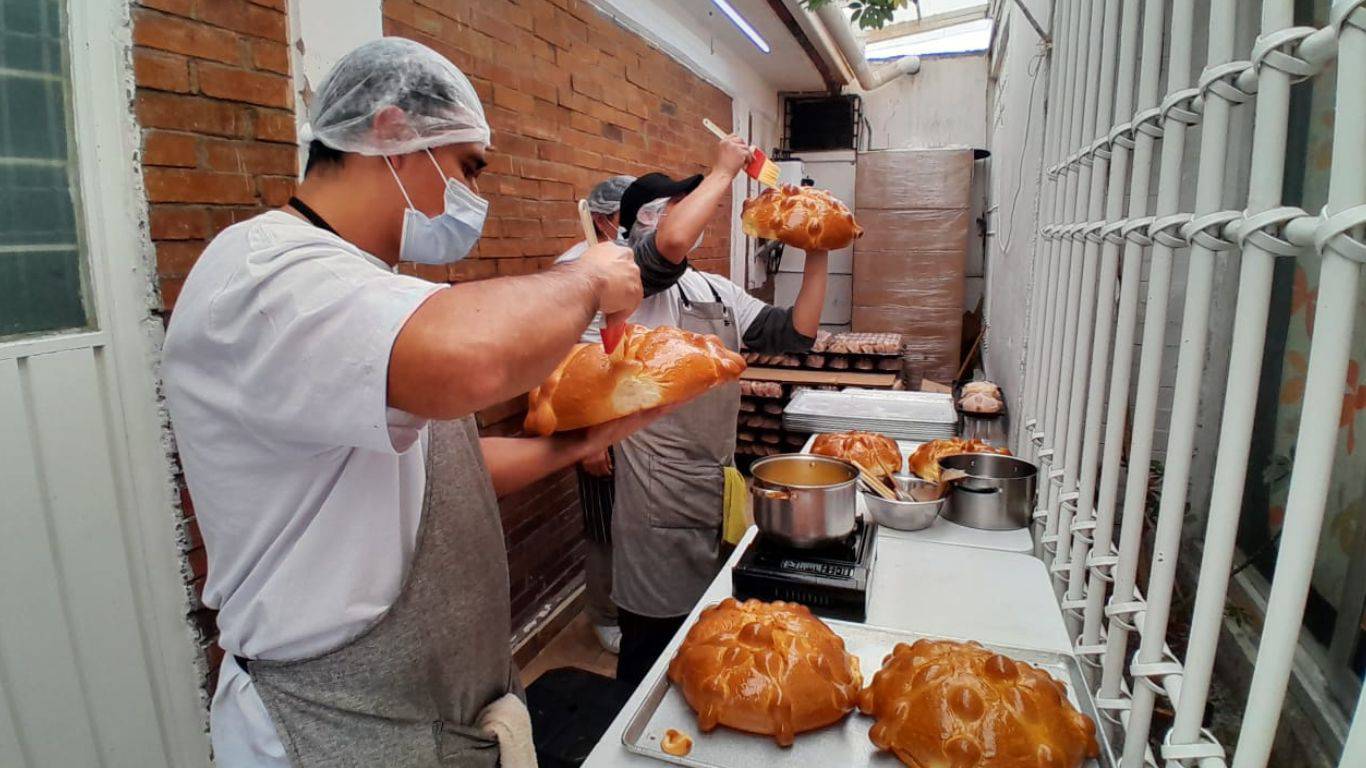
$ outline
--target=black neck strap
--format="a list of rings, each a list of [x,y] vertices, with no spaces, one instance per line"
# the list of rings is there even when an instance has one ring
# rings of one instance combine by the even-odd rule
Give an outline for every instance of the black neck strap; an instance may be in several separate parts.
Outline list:
[[[339,233],[321,216],[309,206],[296,197],[291,197],[288,202],[288,205],[296,210],[306,218],[310,223],[335,235]]]

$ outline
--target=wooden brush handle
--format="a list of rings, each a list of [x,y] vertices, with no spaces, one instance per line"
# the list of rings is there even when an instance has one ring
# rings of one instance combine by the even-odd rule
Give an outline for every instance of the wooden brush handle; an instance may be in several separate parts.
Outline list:
[[[723,130],[708,118],[703,118],[703,125],[719,139],[724,140],[728,138],[731,135]]]
[[[578,203],[578,211],[585,238],[589,246],[596,245],[598,241],[596,230],[592,220],[586,199],[581,199]]]

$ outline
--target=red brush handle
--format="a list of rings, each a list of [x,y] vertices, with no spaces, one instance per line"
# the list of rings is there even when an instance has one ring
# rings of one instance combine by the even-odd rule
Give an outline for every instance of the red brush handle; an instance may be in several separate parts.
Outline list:
[[[620,344],[625,332],[625,316],[619,312],[606,316],[604,325],[601,331],[601,338],[605,352],[610,356]]]
[[[751,178],[758,179],[762,169],[768,159],[761,149],[753,146],[751,159],[743,171]]]

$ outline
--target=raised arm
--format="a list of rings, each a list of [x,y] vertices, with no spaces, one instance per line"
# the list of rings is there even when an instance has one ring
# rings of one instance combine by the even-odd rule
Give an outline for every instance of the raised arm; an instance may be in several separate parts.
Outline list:
[[[819,330],[821,317],[827,291],[828,279],[828,251],[806,251],[802,283],[792,309],[792,326],[801,335],[814,338]]]
[[[596,312],[632,311],[643,296],[639,273],[629,249],[611,244],[601,244],[589,249],[577,262],[533,275],[495,279],[451,286],[432,295],[411,315],[392,346],[388,375],[388,405],[434,420],[459,418],[525,392],[542,383],[573,346]]]
[[[749,146],[735,135],[719,142],[714,166],[698,187],[673,206],[659,224],[656,237],[660,254],[672,263],[681,263],[708,223],[716,214],[716,210],[731,187],[731,182],[747,162],[750,152]]]

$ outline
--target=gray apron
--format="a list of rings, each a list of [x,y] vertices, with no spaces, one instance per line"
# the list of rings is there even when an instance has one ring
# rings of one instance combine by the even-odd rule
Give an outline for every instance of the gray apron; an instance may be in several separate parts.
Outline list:
[[[312,658],[286,662],[252,660],[246,668],[270,715],[292,765],[307,768],[327,766],[497,766],[499,758],[498,744],[473,725],[482,708],[512,690],[520,692],[510,657],[510,602],[506,553],[497,503],[478,444],[472,417],[457,421],[431,423],[426,456],[426,489],[413,560],[398,597],[388,611],[347,645]]]
[[[630,612],[658,619],[688,614],[722,566],[721,541],[724,483],[723,468],[733,463],[740,396],[738,381],[717,387],[622,441],[615,450],[615,499],[612,526],[613,554],[613,602]],[[686,295],[681,282],[674,287],[680,293],[680,328],[691,332],[717,335],[727,347],[738,352],[741,334],[731,307],[724,305],[711,283],[711,302]]]

